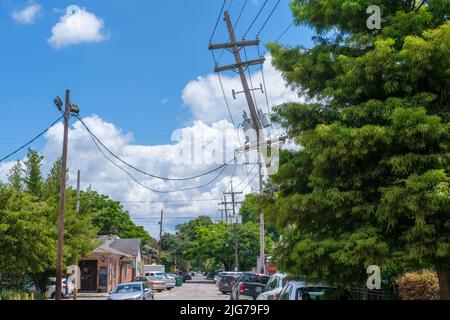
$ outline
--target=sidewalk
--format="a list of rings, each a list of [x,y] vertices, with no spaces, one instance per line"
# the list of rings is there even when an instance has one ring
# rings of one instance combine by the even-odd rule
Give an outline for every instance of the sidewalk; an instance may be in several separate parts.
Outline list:
[[[78,293],[77,296],[77,300],[107,300],[108,293]],[[68,300],[74,300],[72,296],[72,298]]]

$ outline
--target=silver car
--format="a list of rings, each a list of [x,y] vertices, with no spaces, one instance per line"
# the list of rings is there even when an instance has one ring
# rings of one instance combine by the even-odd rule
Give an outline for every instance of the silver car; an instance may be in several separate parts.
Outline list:
[[[107,299],[110,300],[154,300],[153,292],[152,291],[145,282],[133,282],[131,283],[127,283],[118,285],[114,291],[110,293]]]
[[[274,274],[269,280],[264,289],[263,293],[262,293],[258,296],[257,300],[278,300],[281,291],[287,282],[284,275],[280,274]]]

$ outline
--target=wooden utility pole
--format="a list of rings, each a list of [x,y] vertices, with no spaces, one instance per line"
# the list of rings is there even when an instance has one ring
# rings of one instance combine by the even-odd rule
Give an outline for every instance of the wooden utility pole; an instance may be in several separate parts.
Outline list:
[[[81,174],[80,170],[77,170],[77,196],[76,209],[76,213],[79,214],[80,210],[80,195],[81,189],[80,191],[81,181]],[[74,277],[75,277],[73,293],[73,299],[76,300],[77,300],[78,287],[78,266],[76,266],[75,269]],[[68,279],[67,282],[68,284]]]
[[[254,88],[250,89],[245,73],[245,68],[248,68],[249,66],[263,64],[265,59],[260,57],[256,60],[246,61],[242,62],[240,54],[240,48],[250,46],[258,45],[260,41],[258,39],[251,41],[244,41],[237,42],[233,25],[229,13],[226,11],[224,15],[230,38],[230,42],[223,44],[209,44],[209,50],[224,49],[232,49],[235,61],[235,64],[221,67],[217,66],[215,68],[215,72],[220,72],[230,70],[236,71],[239,75],[242,83],[243,89],[250,112],[257,138],[259,169],[259,189],[261,197],[263,193],[263,176],[261,160],[259,155],[260,149],[260,141],[262,141],[262,127],[259,119],[257,110],[251,92]],[[264,237],[265,233],[265,225],[263,212],[261,206],[260,211],[260,256],[259,254],[260,268],[259,272],[265,273],[264,261],[265,257],[265,241]]]
[[[76,212],[79,213],[80,209],[80,181],[81,183],[80,177],[81,179],[81,173],[79,169],[77,172],[77,197],[76,208]]]
[[[162,245],[163,227],[163,220],[164,210],[161,210],[161,214],[160,223],[160,232],[159,251],[159,255],[158,260],[159,258],[159,264],[161,264],[161,259]]]
[[[237,226],[238,222],[237,215],[235,209],[237,204],[243,202],[236,202],[235,199],[235,195],[237,194],[241,194],[244,192],[234,192],[233,186],[233,182],[231,180],[231,192],[225,194],[230,194],[232,198],[232,203],[233,219],[232,217],[233,224],[234,244],[235,268],[235,272],[239,271],[239,259],[238,252],[237,233]]]
[[[62,274],[64,259],[64,224],[66,200],[66,187],[67,165],[68,141],[68,136],[70,117],[70,90],[66,90],[65,102],[64,121],[64,127],[63,146],[61,164],[60,198],[59,210],[58,227],[57,261],[56,268],[56,281],[55,300],[61,300],[62,286]]]

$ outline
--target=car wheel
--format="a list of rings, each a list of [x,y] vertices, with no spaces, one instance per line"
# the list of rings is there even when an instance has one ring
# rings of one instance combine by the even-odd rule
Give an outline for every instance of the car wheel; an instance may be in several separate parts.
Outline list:
[[[50,299],[54,300],[55,298],[55,293],[52,293],[50,297]]]
[[[167,288],[168,291],[172,290],[174,288]]]
[[[163,291],[161,290],[157,290],[157,292],[161,293]]]

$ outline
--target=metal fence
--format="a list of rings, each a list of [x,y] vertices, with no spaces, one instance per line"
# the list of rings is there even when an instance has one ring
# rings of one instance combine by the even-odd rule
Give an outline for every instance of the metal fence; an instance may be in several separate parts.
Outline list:
[[[390,289],[372,290],[370,290],[366,288],[353,288],[349,290],[354,300],[399,300],[399,298],[394,288]]]

